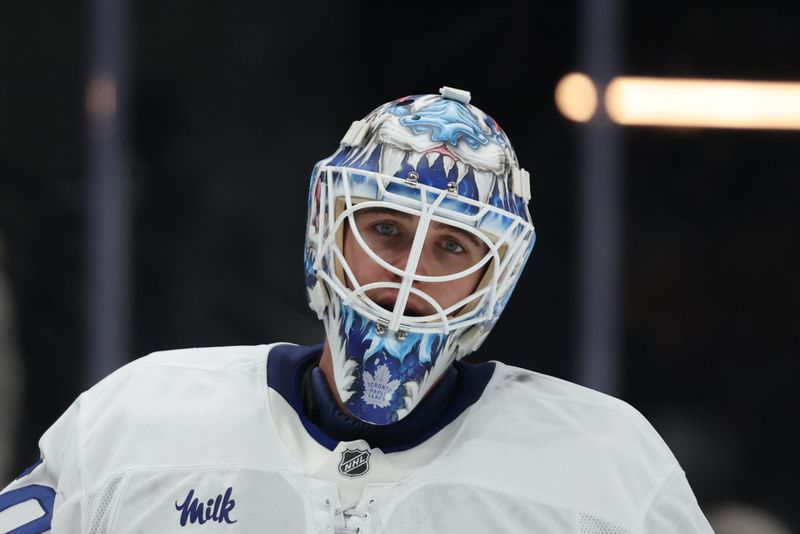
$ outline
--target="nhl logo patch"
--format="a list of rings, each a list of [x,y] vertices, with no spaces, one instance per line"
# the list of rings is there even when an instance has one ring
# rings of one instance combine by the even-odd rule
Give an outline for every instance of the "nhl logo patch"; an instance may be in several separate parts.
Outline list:
[[[349,477],[355,477],[362,476],[369,471],[369,459],[372,453],[368,450],[356,449],[347,449],[342,452],[342,457],[338,467],[339,474]]]

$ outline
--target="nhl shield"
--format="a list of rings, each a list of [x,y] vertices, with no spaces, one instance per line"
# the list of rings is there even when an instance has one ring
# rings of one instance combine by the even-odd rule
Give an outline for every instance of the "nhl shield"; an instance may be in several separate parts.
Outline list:
[[[356,449],[347,449],[342,452],[342,457],[338,469],[339,473],[348,477],[355,477],[362,476],[369,471],[369,459],[372,453],[368,450]]]

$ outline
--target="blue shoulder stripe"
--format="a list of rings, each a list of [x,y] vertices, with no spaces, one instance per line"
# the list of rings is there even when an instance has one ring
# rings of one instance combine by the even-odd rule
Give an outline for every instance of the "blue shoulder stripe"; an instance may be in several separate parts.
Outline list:
[[[32,500],[36,500],[44,512],[43,515],[23,525],[8,531],[7,534],[40,534],[50,530],[56,492],[53,488],[40,485],[30,485],[6,493],[0,494],[0,512],[19,504]]]

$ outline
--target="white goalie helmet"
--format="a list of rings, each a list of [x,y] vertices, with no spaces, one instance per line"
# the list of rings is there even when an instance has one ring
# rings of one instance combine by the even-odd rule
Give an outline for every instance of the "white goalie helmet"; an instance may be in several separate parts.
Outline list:
[[[528,172],[520,168],[507,136],[493,119],[469,103],[469,92],[443,87],[438,95],[407,96],[380,106],[362,120],[353,123],[334,155],[317,163],[311,177],[305,263],[309,305],[324,322],[332,357],[334,380],[340,398],[352,416],[372,424],[391,424],[406,416],[443,375],[451,363],[478,348],[500,316],[533,247],[535,234],[527,204],[531,196]]]

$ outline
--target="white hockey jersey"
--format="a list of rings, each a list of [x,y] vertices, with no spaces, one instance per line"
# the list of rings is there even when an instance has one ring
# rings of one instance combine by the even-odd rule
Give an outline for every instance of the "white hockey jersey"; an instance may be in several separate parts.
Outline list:
[[[272,346],[177,350],[153,354],[127,365],[84,393],[40,439],[42,461],[0,492],[0,532],[35,534],[51,531],[56,534],[301,533],[486,533],[687,534],[712,532],[676,460],[656,432],[638,412],[621,401],[559,379],[497,363],[479,398],[436,434],[411,449],[385,453],[360,440],[335,444],[333,451],[315,439],[301,413],[269,383],[268,359]]]

